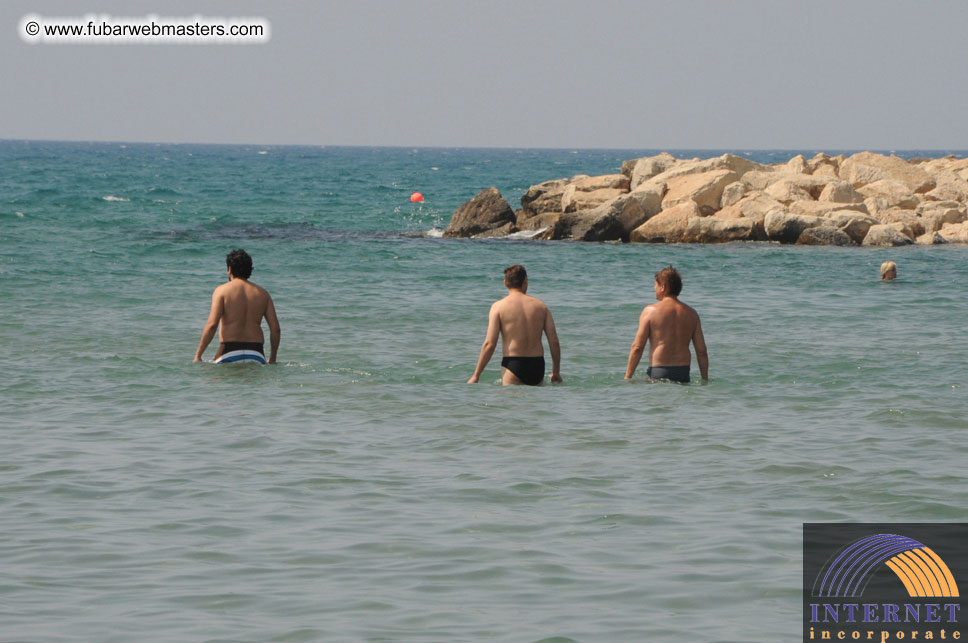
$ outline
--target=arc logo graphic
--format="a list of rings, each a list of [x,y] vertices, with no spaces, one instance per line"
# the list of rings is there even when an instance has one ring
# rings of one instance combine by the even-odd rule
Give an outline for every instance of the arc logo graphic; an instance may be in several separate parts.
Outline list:
[[[949,567],[934,551],[917,540],[897,534],[876,534],[853,542],[835,554],[817,577],[811,594],[816,597],[861,597],[868,582],[882,564],[895,573],[911,597],[960,597],[959,590]]]
[[[960,624],[961,598],[958,582],[968,577],[968,523],[804,523],[803,531],[803,640],[811,642],[828,640],[871,641],[910,641],[961,640]]]

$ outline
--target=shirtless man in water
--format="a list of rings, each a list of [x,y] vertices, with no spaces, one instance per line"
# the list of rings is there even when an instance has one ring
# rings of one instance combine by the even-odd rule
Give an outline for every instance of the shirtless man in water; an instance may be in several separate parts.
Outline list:
[[[481,374],[495,351],[499,334],[501,335],[503,355],[502,385],[538,385],[543,383],[545,367],[542,339],[542,332],[546,333],[553,362],[551,382],[561,382],[560,369],[560,346],[552,316],[547,306],[539,299],[526,294],[528,283],[525,268],[520,265],[513,265],[505,269],[505,285],[508,289],[508,295],[491,306],[486,335],[476,368],[468,383],[477,383]]]
[[[220,344],[214,359],[216,363],[243,360],[248,360],[264,362],[264,338],[261,322],[264,317],[270,329],[270,352],[268,363],[275,363],[281,335],[281,331],[272,299],[266,290],[248,281],[252,271],[252,260],[244,250],[238,249],[227,254],[226,262],[229,281],[217,287],[213,293],[211,310],[204,328],[193,362],[201,361],[203,354],[219,328]]]
[[[691,359],[689,347],[690,340],[695,347],[701,378],[708,381],[708,356],[699,316],[695,310],[677,299],[682,287],[681,275],[670,266],[656,274],[654,290],[657,303],[645,307],[640,316],[638,330],[630,350],[625,379],[631,379],[642,357],[646,343],[650,343],[648,376],[652,379],[666,379],[688,384]]]

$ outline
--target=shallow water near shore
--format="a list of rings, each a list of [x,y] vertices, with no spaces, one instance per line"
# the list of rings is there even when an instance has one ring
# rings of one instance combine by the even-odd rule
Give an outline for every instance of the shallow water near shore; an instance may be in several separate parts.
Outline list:
[[[646,151],[352,149],[0,142],[0,339],[5,347],[0,440],[0,639],[23,641],[786,641],[800,637],[801,523],[808,521],[962,521],[968,500],[964,475],[965,385],[968,247],[876,249],[734,244],[715,246],[660,246],[434,238],[455,208],[485,186],[496,185],[513,205],[530,184],[560,176],[609,172]],[[553,310],[563,346],[563,385],[503,389],[497,355],[477,386],[463,384],[473,371],[491,302],[503,294],[501,269],[514,261],[528,266],[531,290]],[[191,364],[213,288],[224,280],[224,254],[242,246],[255,258],[253,280],[271,291],[284,329],[279,365],[265,367]],[[687,385],[621,380],[639,311],[652,300],[652,275],[670,262],[685,275],[682,299],[699,310],[710,352],[712,381]],[[898,261],[899,280],[881,284],[877,268],[886,258]],[[748,153],[756,161],[779,162],[797,151]],[[422,205],[407,201],[416,189],[428,197]]]

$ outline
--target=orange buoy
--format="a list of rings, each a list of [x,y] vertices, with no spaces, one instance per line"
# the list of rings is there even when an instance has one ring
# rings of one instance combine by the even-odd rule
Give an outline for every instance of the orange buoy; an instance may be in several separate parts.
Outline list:
[[[421,202],[424,200],[424,196],[419,192],[415,192],[411,194],[410,199],[411,202]]]

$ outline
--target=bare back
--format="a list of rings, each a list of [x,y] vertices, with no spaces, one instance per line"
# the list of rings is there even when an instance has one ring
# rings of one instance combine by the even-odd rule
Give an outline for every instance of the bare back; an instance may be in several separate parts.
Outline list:
[[[261,322],[269,307],[270,297],[264,289],[243,279],[233,279],[215,289],[214,298],[220,298],[223,307],[219,335],[221,342],[265,342]]]
[[[518,292],[513,292],[493,305],[500,322],[503,355],[513,357],[543,356],[542,332],[544,331],[548,314],[548,308],[540,299]]]
[[[642,313],[647,319],[649,351],[649,364],[655,366],[667,366],[690,365],[692,356],[688,345],[696,335],[700,318],[694,309],[672,297],[667,297],[647,307]]]

